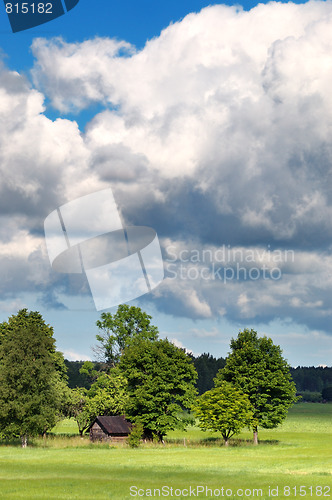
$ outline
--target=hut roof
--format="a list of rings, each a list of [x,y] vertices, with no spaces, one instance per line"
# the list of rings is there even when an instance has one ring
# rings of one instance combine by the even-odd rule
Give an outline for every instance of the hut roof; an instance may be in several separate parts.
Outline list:
[[[126,420],[124,416],[97,416],[90,428],[96,421],[102,427],[105,433],[110,434],[129,434],[131,431],[131,423]]]

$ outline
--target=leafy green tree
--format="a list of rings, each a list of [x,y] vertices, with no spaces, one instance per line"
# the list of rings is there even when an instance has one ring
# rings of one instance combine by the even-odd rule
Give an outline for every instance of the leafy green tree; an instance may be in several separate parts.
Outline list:
[[[118,307],[117,312],[113,315],[110,313],[101,313],[101,319],[95,322],[101,333],[95,336],[100,344],[94,349],[99,358],[104,360],[108,366],[115,366],[119,361],[122,353],[131,340],[138,337],[143,339],[154,340],[158,339],[158,331],[157,327],[152,325],[150,321],[153,318],[144,312],[138,307],[130,306],[123,304]]]
[[[250,402],[247,396],[233,386],[228,382],[222,381],[219,386],[210,390],[199,396],[193,408],[199,420],[199,426],[204,430],[213,430],[221,433],[226,446],[228,446],[229,440],[232,436],[238,434],[242,428],[251,424],[252,415],[252,410]]]
[[[41,314],[37,311],[29,311],[25,308],[18,311],[18,313],[10,316],[8,320],[0,324],[0,345],[7,335],[19,329],[27,330],[31,329],[37,329],[47,338],[53,339],[53,327],[45,322]],[[54,403],[56,403],[58,410],[56,414],[57,421],[66,416],[66,406],[69,404],[67,400],[69,396],[68,387],[67,367],[64,360],[63,354],[55,349],[55,343],[51,342],[49,345],[49,352],[54,365],[55,371],[51,378],[55,391]],[[43,433],[44,435],[48,429],[48,426],[46,422]]]
[[[123,375],[118,368],[114,368],[107,373],[100,373],[98,377],[89,390],[82,388],[77,388],[72,390],[71,405],[68,414],[75,419],[78,425],[79,432],[81,436],[86,431],[97,416],[110,415],[115,415],[124,414],[128,399],[127,390],[127,382]]]
[[[126,405],[128,400],[127,385],[127,381],[118,368],[114,368],[107,373],[102,373],[91,387],[87,394],[87,398],[85,406],[85,410],[89,413],[91,422],[96,417],[106,415],[115,415],[124,414]]]
[[[80,375],[85,375],[87,379],[90,384],[90,387],[96,380],[100,374],[100,373],[95,367],[95,363],[91,361],[85,361],[79,371]]]
[[[23,447],[27,446],[28,437],[41,434],[54,426],[59,416],[61,403],[55,382],[61,380],[56,370],[54,356],[55,348],[54,339],[49,335],[45,333],[45,329],[39,327],[38,322],[25,325],[13,325],[2,336],[0,347],[0,425],[3,436],[20,437]]]
[[[180,417],[184,408],[191,408],[196,395],[196,390],[194,386],[197,374],[191,359],[187,354],[166,339],[153,341],[142,338],[135,338],[127,347],[122,355],[119,366],[128,381],[128,387],[129,399],[126,414],[134,422],[142,422],[145,438],[150,439],[157,438],[161,441],[168,431],[177,428],[184,428],[189,420]]]
[[[215,381],[216,388],[224,381],[230,382],[248,396],[253,408],[253,415],[252,426],[254,434],[254,443],[258,444],[258,426],[265,428],[275,428],[284,420],[291,405],[297,401],[295,385],[291,378],[289,365],[283,357],[280,347],[274,344],[270,338],[258,336],[256,331],[246,329],[239,333],[237,338],[231,340],[231,352],[226,360],[226,366],[218,372]]]
[[[71,389],[71,394],[70,403],[68,406],[67,416],[75,419],[76,423],[77,423],[80,436],[83,436],[84,432],[88,429],[91,423],[90,416],[88,412],[85,408],[87,397],[87,389],[79,387],[81,388],[77,388]]]

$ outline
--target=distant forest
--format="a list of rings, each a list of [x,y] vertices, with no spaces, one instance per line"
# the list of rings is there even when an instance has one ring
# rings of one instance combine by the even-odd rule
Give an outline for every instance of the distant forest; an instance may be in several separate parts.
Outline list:
[[[332,386],[332,367],[304,367],[290,368],[291,374],[297,389],[297,393],[302,395],[304,400],[314,400],[314,393],[321,393],[323,389]],[[219,370],[225,366],[226,360],[223,358],[216,358],[207,352],[197,357],[191,356],[199,377],[196,384],[199,394],[202,394],[213,387],[213,380]],[[79,373],[84,361],[72,361],[64,360],[68,370],[67,374],[69,387],[73,388],[78,387],[84,387],[89,388],[92,382],[87,375]],[[96,370],[102,367],[101,363],[96,362],[95,365]]]

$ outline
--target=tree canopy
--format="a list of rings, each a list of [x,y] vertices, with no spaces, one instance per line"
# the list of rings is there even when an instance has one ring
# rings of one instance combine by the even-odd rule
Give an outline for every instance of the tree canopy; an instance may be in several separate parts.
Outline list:
[[[0,341],[8,332],[21,327],[25,328],[31,326],[35,326],[47,336],[51,338],[53,337],[53,329],[50,325],[46,324],[41,314],[37,311],[29,311],[25,308],[20,310],[16,314],[9,317],[8,321],[5,321],[0,324]],[[54,345],[52,350],[55,351]]]
[[[230,341],[231,352],[226,360],[226,366],[218,372],[215,381],[216,388],[224,381],[230,382],[248,396],[252,406],[253,412],[252,426],[254,433],[254,441],[257,445],[258,426],[265,428],[274,428],[284,420],[291,405],[297,400],[296,393],[296,388],[290,374],[290,366],[283,357],[280,347],[274,344],[270,338],[258,336],[256,331],[246,329],[239,333],[237,338]]]
[[[0,344],[7,334],[13,330],[17,331],[17,329],[35,328],[44,333],[44,336],[53,339],[54,331],[53,327],[45,322],[41,314],[37,311],[29,311],[25,308],[20,310],[15,314],[9,317],[8,321],[0,322]],[[49,346],[49,351],[53,359],[55,367],[61,378],[67,381],[67,370],[62,353],[56,350],[55,346],[55,342]]]
[[[228,382],[221,381],[219,385],[199,396],[193,408],[199,420],[199,426],[204,430],[213,430],[221,433],[227,447],[229,438],[237,434],[246,426],[250,426],[252,417],[252,408],[248,397]]]
[[[100,344],[95,348],[96,355],[110,366],[114,366],[119,362],[121,355],[126,347],[130,344],[131,340],[138,337],[152,341],[158,339],[158,331],[157,327],[152,325],[150,321],[153,318],[143,311],[138,307],[130,306],[123,304],[118,307],[117,312],[113,315],[109,312],[101,314],[101,319],[95,322],[101,333],[95,336]]]
[[[127,390],[127,382],[125,378],[122,374],[119,369],[115,368],[106,373],[102,373],[97,379],[88,392],[89,399],[87,405],[87,410],[89,411],[92,420],[99,415],[101,416],[106,415],[118,415],[124,413],[126,404],[128,399]]]

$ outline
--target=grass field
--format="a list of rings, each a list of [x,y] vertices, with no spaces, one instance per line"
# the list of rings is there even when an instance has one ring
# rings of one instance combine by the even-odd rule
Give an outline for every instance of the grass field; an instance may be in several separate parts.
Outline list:
[[[222,446],[217,434],[204,433],[197,428],[190,428],[187,433],[171,432],[165,445],[145,445],[138,449],[131,449],[125,446],[113,447],[102,444],[92,444],[76,435],[76,423],[66,420],[54,429],[54,434],[45,440],[36,440],[26,449],[7,444],[0,445],[0,499],[89,499],[172,498],[309,498],[332,499],[332,404],[302,404],[294,405],[282,427],[274,430],[259,432],[260,446],[254,447],[251,443],[251,433],[243,432],[228,449]]]

